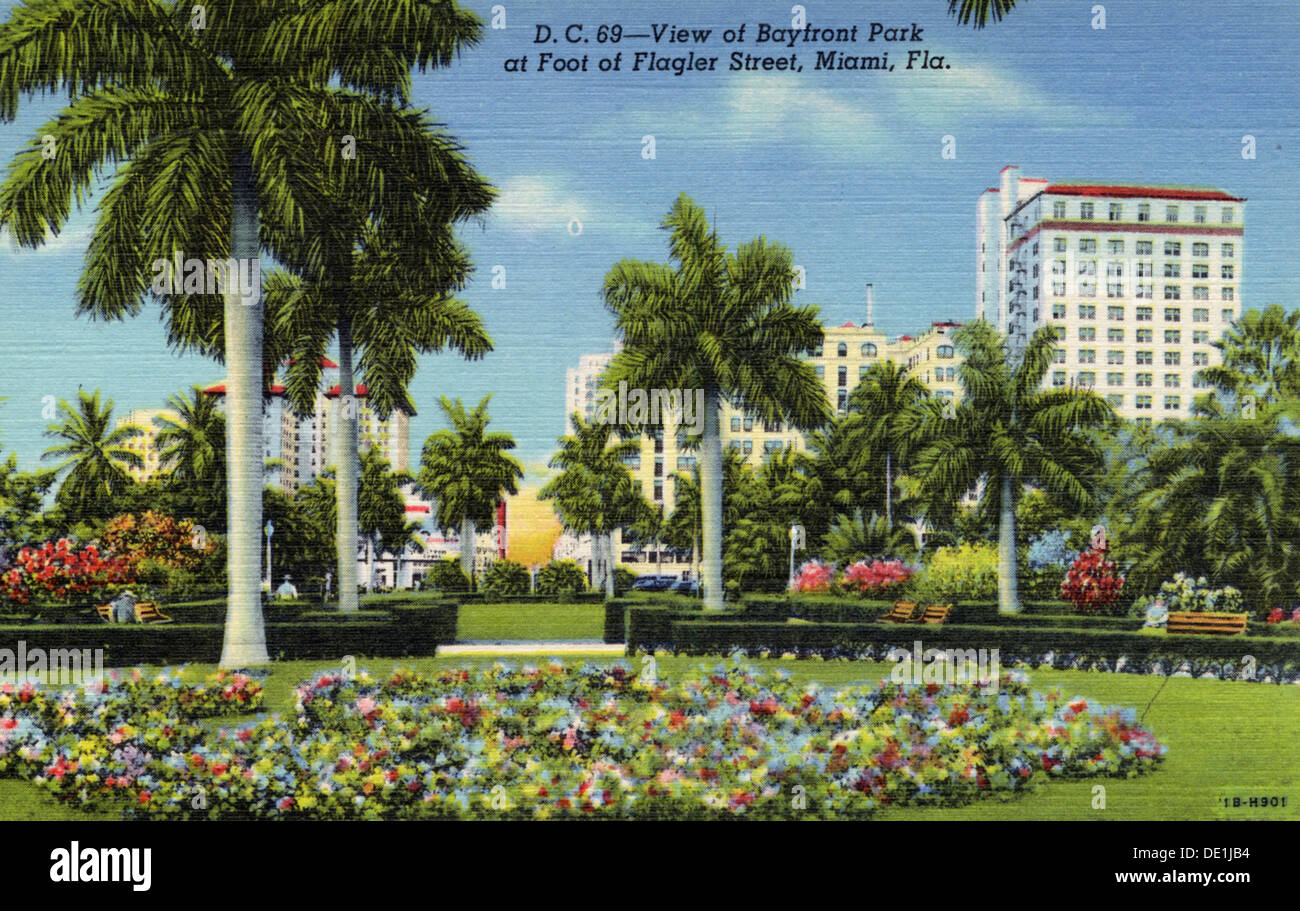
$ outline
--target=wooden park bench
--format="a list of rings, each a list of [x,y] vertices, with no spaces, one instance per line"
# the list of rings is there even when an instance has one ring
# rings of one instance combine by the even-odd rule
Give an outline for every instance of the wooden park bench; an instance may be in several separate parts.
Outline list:
[[[155,602],[138,602],[135,606],[136,621],[142,623],[161,623],[172,622],[174,619],[162,613]],[[112,608],[111,604],[96,605],[96,611],[105,622],[112,622]]]
[[[918,606],[916,602],[900,602],[895,603],[890,611],[881,616],[881,620],[885,622],[900,623],[907,623],[913,621],[913,616]]]
[[[1218,613],[1170,612],[1167,621],[1167,632],[1173,634],[1207,634],[1228,635],[1245,634],[1249,614],[1243,613]]]
[[[931,604],[926,606],[919,622],[927,624],[941,624],[947,621],[953,605],[947,604]]]

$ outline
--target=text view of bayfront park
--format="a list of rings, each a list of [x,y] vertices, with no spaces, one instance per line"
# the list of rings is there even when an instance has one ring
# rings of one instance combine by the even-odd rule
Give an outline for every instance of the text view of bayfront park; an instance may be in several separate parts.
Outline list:
[[[1300,28],[1294,8],[1261,1],[1253,55],[1222,57],[1232,29],[1201,29],[1195,5],[915,2],[897,23],[853,6],[763,14],[742,4],[708,4],[678,24],[651,3],[594,15],[561,5],[267,1],[258,5],[33,0],[0,3],[0,224],[4,327],[0,353],[0,815],[9,818],[544,819],[548,818],[1295,819],[1300,658],[1300,347],[1292,153],[1295,73],[1271,71]],[[814,66],[813,38],[874,65]],[[1165,54],[1170,70],[1155,81],[1134,54]],[[1104,87],[1067,78],[1082,67],[1105,68]],[[1277,91],[1238,91],[1267,75]]]

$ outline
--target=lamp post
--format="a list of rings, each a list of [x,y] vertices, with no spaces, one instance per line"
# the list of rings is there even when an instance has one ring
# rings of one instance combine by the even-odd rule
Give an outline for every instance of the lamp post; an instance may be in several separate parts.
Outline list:
[[[264,529],[267,540],[267,579],[268,589],[272,584],[272,544],[271,539],[274,532],[274,527],[272,522],[268,520]]]
[[[793,590],[795,574],[795,557],[796,549],[801,549],[805,547],[806,536],[804,528],[796,522],[792,522],[789,533],[790,539],[790,549],[788,590]]]

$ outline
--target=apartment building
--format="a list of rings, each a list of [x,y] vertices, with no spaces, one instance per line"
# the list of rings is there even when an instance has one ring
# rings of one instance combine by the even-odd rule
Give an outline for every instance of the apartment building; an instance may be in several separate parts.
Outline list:
[[[951,320],[937,321],[919,335],[902,335],[891,339],[875,327],[872,288],[868,285],[866,322],[824,327],[824,343],[808,357],[821,381],[832,410],[839,416],[847,412],[849,396],[872,364],[890,361],[904,366],[937,395],[960,398],[957,370],[961,360],[951,337],[960,324]],[[641,452],[627,462],[636,484],[649,501],[671,512],[675,503],[673,474],[688,474],[696,464],[698,454],[688,446],[687,430],[668,419],[642,439]],[[737,452],[755,468],[781,451],[806,449],[805,435],[781,421],[768,422],[729,402],[724,404],[720,418],[723,446]],[[577,370],[570,369],[566,377],[566,414],[578,409],[589,418],[595,413],[595,390],[599,388],[600,375],[614,354],[584,355]],[[599,560],[592,561],[589,541],[566,533],[556,545],[557,558],[577,560],[581,565],[599,570]],[[631,551],[619,541],[615,545],[622,564],[652,564],[656,562],[654,551]],[[665,555],[665,572],[681,568],[670,564],[688,562],[688,556],[676,552]]]
[[[1003,168],[999,186],[986,189],[978,200],[976,218],[976,314],[1007,334],[1012,355],[1020,353],[1035,330],[1050,326],[1059,340],[1045,386],[1090,388],[1106,396],[1120,415],[1142,423],[1188,416],[1195,395],[1206,387],[1199,370],[1218,363],[1218,351],[1211,346],[1242,311],[1245,199],[1212,187],[1060,182],[1020,177],[1016,165]]]
[[[308,483],[336,461],[337,435],[330,430],[338,424],[340,387],[337,374],[338,365],[327,358],[321,360],[323,387],[316,395],[311,412],[305,415],[295,414],[285,394],[287,389],[276,381],[269,388],[269,397],[263,401],[263,426],[264,456],[268,464],[268,481],[290,494]],[[383,420],[368,407],[366,385],[358,384],[354,398],[357,418],[359,451],[377,447],[395,471],[409,471],[409,421],[412,415],[399,408]],[[204,394],[225,396],[225,381],[204,388]]]
[[[127,471],[135,480],[143,482],[156,477],[162,469],[160,454],[156,441],[157,434],[162,429],[155,423],[155,419],[162,417],[178,418],[177,412],[167,409],[138,409],[130,412],[126,417],[118,419],[115,425],[119,428],[129,425],[133,425],[143,431],[141,435],[125,441],[123,447],[137,454],[144,463],[141,467],[128,467]]]

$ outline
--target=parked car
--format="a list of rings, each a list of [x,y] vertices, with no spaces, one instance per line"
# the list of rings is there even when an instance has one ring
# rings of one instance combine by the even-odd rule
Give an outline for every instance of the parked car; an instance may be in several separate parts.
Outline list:
[[[666,591],[676,580],[676,576],[652,574],[639,575],[631,586],[631,590],[635,591],[658,592]]]
[[[699,596],[700,592],[700,588],[696,579],[681,579],[676,581],[670,586],[669,591],[676,594],[680,594],[692,596]]]

